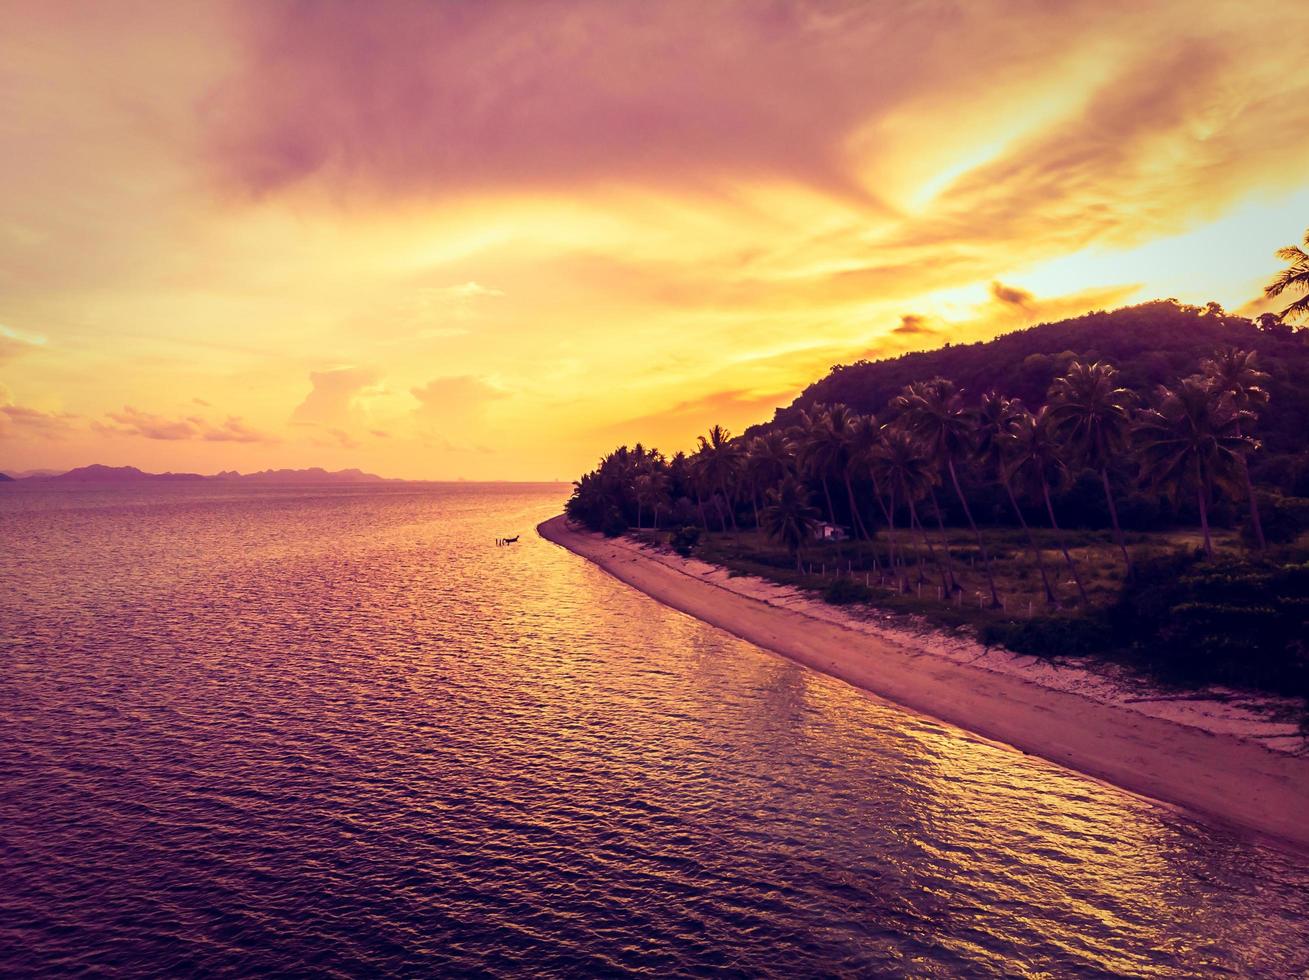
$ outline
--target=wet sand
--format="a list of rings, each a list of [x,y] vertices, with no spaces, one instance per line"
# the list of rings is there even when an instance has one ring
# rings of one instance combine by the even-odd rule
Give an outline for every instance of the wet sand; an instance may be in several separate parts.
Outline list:
[[[648,548],[626,538],[608,539],[573,527],[561,515],[539,525],[541,536],[581,556],[658,601],[766,649],[843,680],[868,693],[1133,792],[1190,810],[1208,819],[1309,851],[1309,762],[1304,739],[1294,725],[1220,697],[1186,697],[1142,689],[1085,666],[1061,666],[999,650],[986,650],[968,638],[859,617],[782,586],[747,577],[729,578],[722,568]]]

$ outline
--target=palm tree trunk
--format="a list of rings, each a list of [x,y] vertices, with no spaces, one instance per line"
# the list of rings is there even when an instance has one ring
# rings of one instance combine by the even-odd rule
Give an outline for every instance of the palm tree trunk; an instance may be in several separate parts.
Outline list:
[[[828,512],[828,520],[832,525],[836,525],[834,509],[827,477],[825,474],[821,479]]]
[[[1006,490],[1012,506],[1028,541],[1029,549],[1041,575],[1046,595],[1047,602],[1052,605],[1057,604],[1057,597],[1048,576],[1040,551],[1014,494],[1010,482],[1002,473],[1001,481]]]
[[[1048,482],[1043,475],[1042,480],[1043,496],[1052,530],[1055,531],[1060,543],[1060,547],[1078,589],[1083,605],[1088,606],[1089,600],[1079,572],[1063,538],[1061,531],[1056,519],[1051,499]]]
[[[857,536],[865,540],[871,539],[868,533],[858,509],[850,478],[848,471],[844,475],[844,480],[847,491],[848,500]]]
[[[720,482],[720,490],[722,494],[730,520],[732,528],[734,532],[739,532],[734,512],[735,510],[734,503],[727,489],[726,479]]]
[[[752,483],[751,488],[751,496],[753,513],[755,524],[755,529],[759,528],[758,488],[756,484]]]
[[[698,509],[700,516],[702,525],[708,532],[708,523],[701,492],[698,486],[695,489]]]
[[[714,495],[712,501],[719,517],[720,523],[720,531],[725,534],[727,530],[727,519],[724,512],[723,502],[720,495]]]
[[[972,516],[971,511],[960,485],[952,458],[947,455],[947,466],[957,495],[963,507],[966,517],[973,532],[984,562],[984,568],[992,598],[992,608],[1001,606],[996,588],[988,554],[977,526]]]
[[[943,548],[951,592],[960,591],[961,587],[953,570],[953,564],[950,554],[950,548],[948,536],[946,532],[941,511],[933,488],[931,492],[931,498],[938,528],[943,538]]]
[[[909,504],[911,527],[916,526],[920,535],[920,539],[926,548],[930,559],[940,568],[942,580],[942,597],[948,599],[951,593],[950,584],[946,575],[946,566],[938,560],[933,547],[923,525],[917,516],[916,509],[912,497],[909,497]]]
[[[892,575],[897,575],[896,568],[896,544],[894,520],[895,498],[895,487],[893,483],[890,489],[890,508],[888,512],[888,545],[890,553],[890,560]]]
[[[870,473],[874,491],[874,496],[880,509],[883,513],[888,526],[891,522],[885,501],[880,490],[880,485],[875,473]],[[876,550],[873,549],[874,562],[877,563]]]
[[[1207,510],[1207,488],[1204,478],[1202,465],[1198,456],[1196,460],[1197,480],[1197,496],[1203,536],[1203,544],[1206,555],[1209,559],[1213,559],[1213,549],[1210,532]]]
[[[1124,558],[1127,575],[1131,577],[1133,573],[1133,568],[1130,557],[1126,548],[1119,522],[1107,472],[1107,467],[1102,467],[1100,472],[1110,515],[1115,541],[1119,546]]]
[[[1258,550],[1266,550],[1266,543],[1257,501],[1246,458],[1242,453],[1239,458],[1242,475],[1245,483],[1249,504],[1251,526],[1254,532]],[[1239,424],[1236,429],[1238,436],[1242,434]]]
[[[638,531],[642,529],[642,506],[640,501],[638,500],[637,504],[638,504],[637,508],[638,512],[637,517],[638,517],[637,526]]]

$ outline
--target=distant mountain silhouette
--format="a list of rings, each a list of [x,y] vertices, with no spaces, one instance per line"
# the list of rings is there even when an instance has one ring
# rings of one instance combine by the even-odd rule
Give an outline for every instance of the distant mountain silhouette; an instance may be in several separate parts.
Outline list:
[[[3,473],[0,473],[0,482],[15,482],[13,477],[11,477]]]
[[[244,475],[235,471],[225,471],[209,476],[193,473],[148,473],[131,466],[114,467],[101,464],[92,464],[56,474],[26,477],[22,482],[46,484],[89,484],[107,486],[152,482],[222,482],[268,484],[347,484],[397,482],[355,469],[328,471],[321,468],[266,470]],[[13,482],[12,478],[0,475],[0,479]]]

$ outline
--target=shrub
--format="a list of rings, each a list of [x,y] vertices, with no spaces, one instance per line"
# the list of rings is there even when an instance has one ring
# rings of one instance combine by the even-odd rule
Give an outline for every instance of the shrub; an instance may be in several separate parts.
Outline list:
[[[1309,696],[1309,565],[1262,558],[1227,558],[1206,562],[1189,555],[1138,564],[1135,581],[1127,585],[1109,615],[1117,640],[1141,661],[1165,674],[1181,680],[1204,683],[1217,682]]]
[[[1309,499],[1272,494],[1259,490],[1256,494],[1265,539],[1271,544],[1294,542],[1304,530],[1309,530]],[[1248,518],[1243,524],[1241,530],[1242,539],[1252,546],[1256,541]]]
[[[687,524],[683,526],[674,532],[670,539],[670,545],[676,553],[685,558],[690,557],[694,549],[700,540],[701,532],[697,526]]]
[[[1045,657],[1058,656],[1079,656],[1103,653],[1112,647],[1113,635],[1107,623],[1097,616],[1063,617],[1051,616],[1018,621],[988,624],[981,632],[981,640],[986,646],[1000,645],[1016,653]]]
[[[833,605],[845,605],[870,601],[873,593],[863,584],[853,580],[844,578],[837,578],[825,587],[822,594],[824,601]]]
[[[626,532],[628,525],[622,514],[616,507],[606,513],[601,524],[601,530],[605,537],[611,538],[619,536]]]

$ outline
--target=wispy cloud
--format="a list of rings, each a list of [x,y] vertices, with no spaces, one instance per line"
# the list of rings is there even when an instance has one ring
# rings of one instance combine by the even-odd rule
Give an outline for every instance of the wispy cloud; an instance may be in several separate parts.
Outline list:
[[[152,440],[171,441],[200,440],[210,442],[255,443],[270,443],[278,441],[275,437],[250,427],[240,417],[230,416],[218,423],[212,423],[198,416],[172,418],[142,411],[130,406],[125,406],[121,411],[107,413],[108,422],[96,420],[92,422],[93,430],[105,435],[134,436]]]

